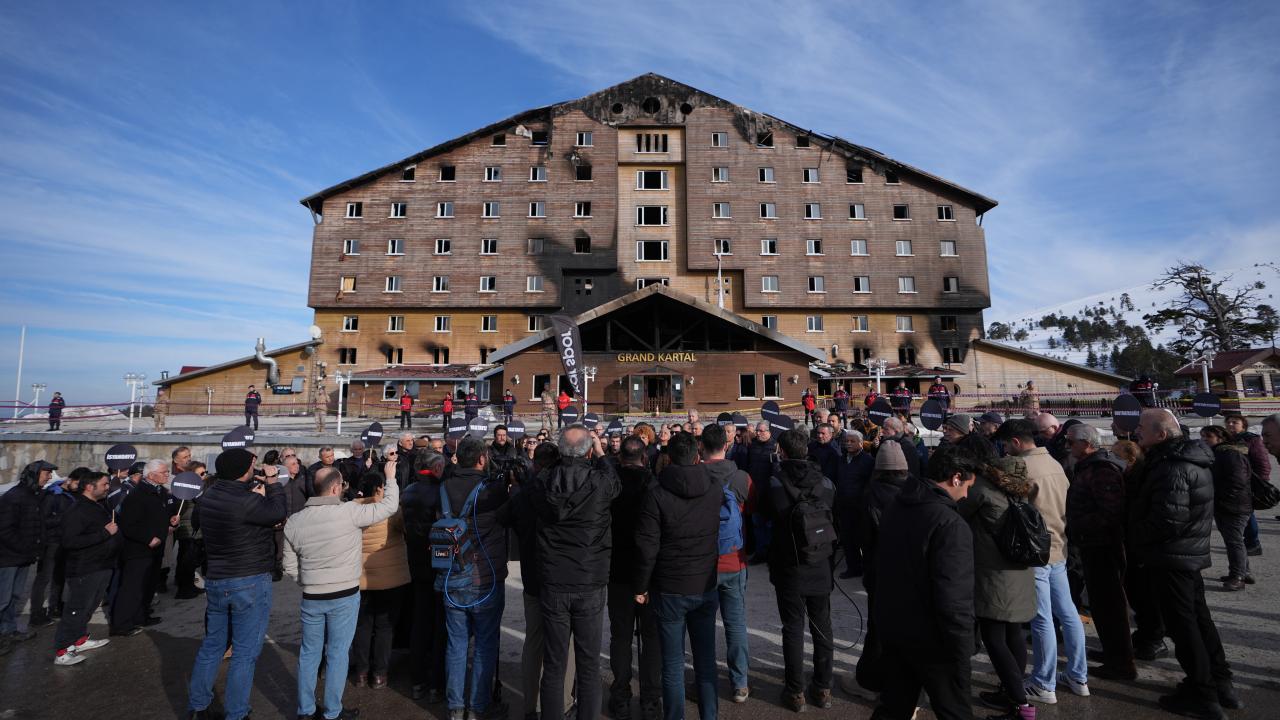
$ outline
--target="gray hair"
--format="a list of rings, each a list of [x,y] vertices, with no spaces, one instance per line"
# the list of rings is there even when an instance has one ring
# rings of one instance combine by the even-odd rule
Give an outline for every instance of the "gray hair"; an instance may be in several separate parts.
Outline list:
[[[408,439],[412,441],[415,439],[414,433],[409,432],[400,433],[399,440],[403,440]]]
[[[356,440],[351,443],[350,448],[353,453],[362,453],[365,449],[364,443],[360,440]]]
[[[896,434],[904,431],[905,427],[901,420],[896,417],[889,417],[883,422],[883,430],[890,434]]]
[[[421,462],[422,467],[431,471],[435,474],[437,478],[442,474],[444,465],[446,464],[446,458],[441,454],[429,451]]]
[[[145,465],[143,471],[143,477],[145,478],[150,476],[155,471],[169,469],[170,462],[162,459],[154,458],[148,460]]]
[[[1262,425],[1271,424],[1280,427],[1280,413],[1275,413],[1265,417],[1262,421]]]
[[[1072,440],[1081,440],[1087,443],[1090,447],[1095,448],[1101,447],[1101,440],[1098,431],[1093,426],[1083,423],[1073,425],[1067,430],[1067,437]]]
[[[593,437],[584,425],[576,423],[565,428],[561,434],[558,445],[562,457],[575,458],[585,457],[593,444]]]
[[[860,444],[864,441],[864,437],[862,433],[856,430],[849,429],[845,433],[845,437],[846,441],[850,439],[854,440]]]

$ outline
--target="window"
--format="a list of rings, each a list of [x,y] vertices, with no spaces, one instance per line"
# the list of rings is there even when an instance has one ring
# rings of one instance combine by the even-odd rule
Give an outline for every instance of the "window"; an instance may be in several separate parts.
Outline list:
[[[574,254],[591,254],[591,240],[589,236],[584,235],[580,235],[574,238]]]
[[[390,365],[398,365],[403,364],[403,348],[387,348],[385,351],[386,363]]]
[[[869,362],[873,355],[872,348],[856,347],[853,350],[853,362],[857,364],[865,364]]]
[[[764,183],[775,183],[774,169],[771,167],[760,167],[758,170],[758,174],[759,182]]]
[[[357,278],[354,276],[340,276],[340,293],[344,293],[355,292],[357,288]]]
[[[777,238],[765,238],[761,240],[761,255],[778,255],[778,242]]]
[[[399,395],[398,394],[396,384],[390,381],[385,381],[383,386],[382,399],[384,401],[393,401],[397,399]]]
[[[914,347],[903,347],[898,349],[900,365],[916,365],[916,352]]]
[[[488,201],[483,203],[482,217],[487,218],[496,218],[500,217],[500,202],[496,201]]]
[[[547,182],[547,170],[545,166],[530,166],[529,181],[532,182]]]
[[[480,253],[482,255],[498,255],[498,240],[495,238],[485,238],[481,240]]]
[[[940,255],[944,257],[953,257],[958,256],[956,240],[944,240],[940,242]]]
[[[543,282],[544,280],[543,276],[527,276],[526,281],[526,292],[543,292],[544,290]]]
[[[770,131],[766,131],[757,134],[756,146],[762,148],[766,147],[770,148],[774,147],[773,133]]]
[[[766,315],[761,317],[761,325],[768,329],[777,330],[777,315]]]
[[[861,165],[849,165],[846,169],[846,183],[851,184],[863,184],[863,169]]]
[[[760,219],[777,219],[776,205],[773,203],[761,203],[759,207]]]
[[[496,292],[496,276],[481,276],[479,284],[479,292]]]
[[[339,364],[344,365],[353,365],[357,364],[357,348],[339,348]]]
[[[892,170],[885,170],[885,184],[900,184],[900,180],[896,172]]]
[[[363,218],[362,202],[350,202],[346,204],[346,218]]]
[[[450,352],[448,347],[444,347],[442,348],[434,348],[432,352],[433,358],[432,364],[439,365],[445,365],[449,364],[449,358]]]
[[[915,278],[912,276],[900,276],[898,279],[898,293],[915,293],[916,291]]]
[[[581,131],[576,133],[575,140],[575,146],[580,147],[589,147],[593,145],[593,136],[591,131]]]
[[[500,166],[489,166],[484,168],[484,182],[500,182],[502,178],[502,170]]]
[[[437,208],[437,218],[454,218],[454,206],[453,202],[447,201],[438,203]]]
[[[852,315],[851,332],[858,333],[869,332],[869,317],[865,315]]]
[[[669,278],[663,277],[650,277],[648,278],[638,278],[636,282],[636,289],[639,290],[649,286],[658,284],[665,285],[669,285]]]
[[[909,206],[904,204],[895,204],[893,207],[893,220],[911,220],[910,215]]]
[[[668,153],[668,133],[641,133],[636,135],[636,153]]]
[[[954,276],[947,276],[943,278],[943,293],[953,293],[958,292],[959,286],[958,281],[958,277]]]
[[[942,350],[942,357],[945,365],[958,364],[962,362],[961,348],[955,347],[944,347]]]
[[[359,255],[359,239],[348,239],[343,241],[343,255]]]
[[[763,374],[764,384],[764,398],[781,398],[781,374],[775,373]]]
[[[865,208],[863,204],[849,204],[849,219],[860,220],[866,220]]]
[[[591,201],[577,201],[575,204],[575,212],[574,216],[578,218],[585,218],[593,216],[592,215]]]
[[[506,138],[505,134],[496,134],[492,136],[491,143],[492,146],[506,146]]]
[[[456,167],[451,165],[445,165],[439,167],[438,182],[456,182]]]
[[[668,171],[662,170],[637,171],[637,190],[668,190]]]
[[[527,248],[526,253],[529,255],[539,255],[543,254],[545,247],[545,238],[527,238]]]
[[[404,239],[396,238],[387,240],[387,247],[386,254],[394,256],[404,255]]]
[[[405,316],[401,315],[390,315],[388,318],[388,323],[387,332],[405,332]]]
[[[407,215],[407,203],[403,202],[392,202],[390,206],[390,218],[405,218]]]
[[[432,292],[450,292],[450,285],[449,276],[434,276],[433,281],[433,285]]]
[[[712,172],[712,182],[729,182],[729,167],[713,167]]]
[[[585,164],[575,166],[575,181],[591,181],[593,178],[592,166]]]
[[[805,219],[821,219],[822,215],[821,212],[821,207],[819,203],[805,203],[805,213],[804,215]]]
[[[713,255],[732,255],[732,246],[731,239],[727,238],[717,238],[713,240]]]
[[[795,148],[807,148],[811,147],[810,137],[806,135],[800,135],[795,138]]]
[[[445,315],[436,315],[434,324],[435,332],[444,333],[451,332],[451,316]]]
[[[939,317],[941,331],[946,332],[958,332],[958,321],[957,316],[951,315],[944,315]]]
[[[824,276],[808,276],[808,293],[825,293],[825,281]]]
[[[819,177],[819,168],[803,168],[802,181],[804,183],[815,184],[820,182]]]
[[[546,217],[546,203],[539,201],[529,202],[529,217],[540,218]]]
[[[402,168],[402,173],[401,182],[414,182],[415,178],[416,166],[412,165]]]
[[[855,239],[851,241],[851,256],[865,256],[869,255],[867,241],[864,239]]]
[[[593,279],[589,278],[574,278],[575,291],[575,295],[582,295],[589,296],[592,294],[593,286]]]
[[[724,219],[731,218],[732,216],[730,203],[726,202],[717,202],[713,204],[713,218]]]
[[[538,332],[547,328],[546,315],[529,315],[527,318],[527,332]]]
[[[740,399],[756,399],[756,376],[753,374],[740,374],[739,379],[739,395]]]
[[[914,332],[912,316],[896,316],[896,331],[900,333],[907,333]]]
[[[668,210],[667,206],[637,206],[636,211],[636,224],[642,226],[664,226],[668,224]]]
[[[531,132],[531,140],[530,138],[531,145],[538,146],[544,146],[549,144],[549,131],[543,130],[536,130]]]
[[[359,330],[359,316],[343,316],[343,332],[355,332]]]
[[[950,205],[939,205],[937,208],[937,219],[940,221],[954,221],[953,207]]]
[[[812,315],[810,316],[806,316],[806,332],[823,332],[824,330],[823,316],[819,315]]]
[[[912,242],[909,240],[899,240],[895,242],[896,254],[898,256],[913,256],[912,247]]]
[[[853,276],[853,293],[871,293],[870,277],[868,276]]]
[[[761,276],[762,283],[761,288],[761,293],[775,293],[779,292],[779,283],[778,276],[774,275]]]
[[[713,132],[711,138],[711,147],[728,147],[728,132]]]
[[[497,315],[482,315],[481,332],[497,332]]]
[[[664,240],[647,240],[645,241],[637,241],[636,246],[636,261],[664,261],[668,260],[668,241]]]
[[[451,254],[451,239],[436,239],[435,244],[435,254],[442,255]]]
[[[401,292],[401,280],[400,276],[386,276],[385,281],[385,292],[390,293],[396,293]]]

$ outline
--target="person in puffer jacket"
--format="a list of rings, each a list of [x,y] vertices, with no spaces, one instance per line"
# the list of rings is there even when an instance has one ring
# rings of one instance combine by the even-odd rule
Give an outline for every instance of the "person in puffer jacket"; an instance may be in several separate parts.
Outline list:
[[[366,682],[370,688],[379,689],[386,686],[394,628],[399,620],[405,587],[411,580],[404,533],[404,522],[401,514],[397,512],[390,517],[364,528],[362,536],[362,571],[360,585],[360,610],[350,654],[350,662],[354,685],[361,688]],[[373,504],[384,498],[386,493],[384,476],[376,470],[368,470],[362,478],[362,498],[353,502],[361,504]],[[400,468],[399,451],[393,450],[392,455]]]
[[[0,655],[7,653],[13,643],[30,639],[35,635],[34,631],[19,632],[16,622],[26,596],[27,578],[31,567],[41,555],[45,539],[45,529],[41,507],[44,488],[57,466],[42,460],[28,464],[21,472],[18,482],[0,497]]]
[[[1243,442],[1234,442],[1226,428],[1214,425],[1201,428],[1200,437],[1212,450],[1215,457],[1212,467],[1214,490],[1214,518],[1227,550],[1229,572],[1221,580],[1226,591],[1242,590],[1254,581],[1250,573],[1245,534],[1252,513],[1251,470],[1248,457],[1249,449]]]
[[[1165,409],[1150,409],[1142,411],[1137,439],[1146,454],[1141,481],[1128,512],[1130,542],[1135,551],[1134,561],[1143,565],[1162,614],[1167,635],[1174,641],[1176,656],[1186,676],[1174,693],[1160,697],[1159,704],[1167,711],[1194,717],[1223,718],[1223,707],[1242,707],[1233,687],[1231,669],[1205,600],[1203,580],[1199,571],[1211,566],[1209,538],[1213,521],[1214,499],[1211,449],[1200,440],[1184,439],[1177,419]]]

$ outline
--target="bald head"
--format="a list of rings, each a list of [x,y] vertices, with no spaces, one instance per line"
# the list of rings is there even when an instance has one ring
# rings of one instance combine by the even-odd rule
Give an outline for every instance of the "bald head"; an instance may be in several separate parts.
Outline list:
[[[1168,440],[1181,437],[1181,427],[1176,417],[1166,409],[1146,409],[1141,413],[1138,431],[1138,443],[1143,449],[1147,450]]]
[[[1036,416],[1035,421],[1037,433],[1046,439],[1052,438],[1054,434],[1058,431],[1060,424],[1057,418],[1052,413],[1046,412],[1041,412]]]
[[[902,432],[904,428],[903,423],[897,417],[891,417],[886,419],[882,427],[887,435],[896,435]]]

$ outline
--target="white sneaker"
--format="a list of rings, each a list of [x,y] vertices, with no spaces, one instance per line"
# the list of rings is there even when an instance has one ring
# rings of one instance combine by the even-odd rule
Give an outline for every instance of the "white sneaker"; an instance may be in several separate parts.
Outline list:
[[[1056,704],[1057,700],[1055,691],[1051,690],[1047,690],[1034,685],[1027,685],[1025,688],[1026,695],[1030,701],[1042,704]]]
[[[85,640],[85,642],[74,647],[75,652],[84,652],[90,650],[97,649],[110,643],[109,639],[105,638],[96,640],[91,638]]]
[[[66,652],[61,655],[55,657],[54,664],[58,666],[69,666],[77,664],[86,659],[74,652]]]
[[[1063,676],[1062,681],[1074,695],[1085,697],[1091,696],[1087,682],[1077,682],[1067,676]]]

